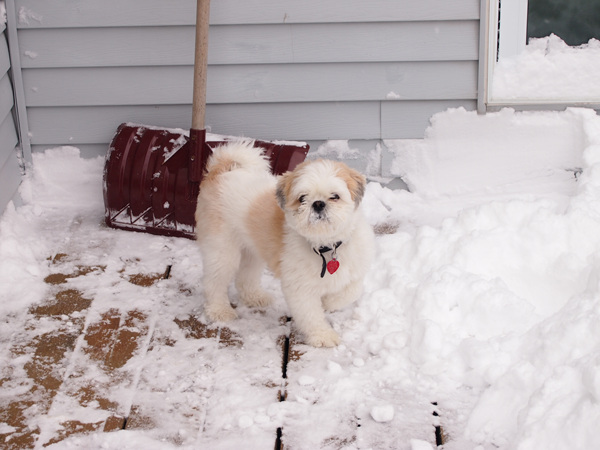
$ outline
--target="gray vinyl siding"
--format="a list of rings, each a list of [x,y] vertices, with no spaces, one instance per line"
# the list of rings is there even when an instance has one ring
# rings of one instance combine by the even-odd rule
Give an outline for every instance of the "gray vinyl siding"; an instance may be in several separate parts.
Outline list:
[[[17,156],[16,147],[18,143],[17,133],[13,115],[13,93],[12,86],[9,74],[10,68],[10,60],[6,35],[6,26],[0,23],[0,213],[5,209],[8,202],[14,198],[21,180],[21,172]]]
[[[207,100],[207,128],[216,133],[271,139],[303,140],[315,144],[332,138],[376,142],[385,139],[421,138],[432,114],[456,105],[475,110],[477,99],[480,0],[370,0],[220,0],[211,2],[211,19]],[[119,123],[125,121],[165,127],[189,128],[191,120],[195,0],[77,0],[15,0],[19,12],[18,37],[31,143],[34,150],[60,145],[78,146],[86,156],[104,153]]]

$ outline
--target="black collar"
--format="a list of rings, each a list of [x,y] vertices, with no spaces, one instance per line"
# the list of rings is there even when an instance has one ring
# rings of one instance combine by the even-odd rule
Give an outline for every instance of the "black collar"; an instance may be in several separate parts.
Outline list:
[[[332,247],[326,246],[322,246],[318,248],[313,248],[313,251],[317,254],[322,258],[322,265],[321,278],[323,278],[326,272],[327,266],[327,262],[324,254],[329,252],[333,250],[332,260],[336,260],[335,256],[337,248],[341,246],[343,242],[339,241],[332,245]]]

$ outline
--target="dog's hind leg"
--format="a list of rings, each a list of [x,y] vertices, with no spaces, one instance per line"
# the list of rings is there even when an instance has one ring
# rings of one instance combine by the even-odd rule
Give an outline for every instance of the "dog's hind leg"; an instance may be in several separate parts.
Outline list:
[[[241,261],[238,273],[236,279],[236,287],[242,301],[246,306],[253,307],[265,307],[272,303],[272,297],[261,287],[261,278],[265,265],[263,261],[248,250],[244,249],[241,255]]]
[[[209,320],[214,321],[229,321],[237,318],[237,314],[231,305],[228,296],[228,288],[233,279],[240,264],[241,256],[239,249],[229,243],[223,241],[229,238],[222,239],[216,238],[209,241],[205,242],[202,253],[203,257],[203,265],[204,275],[203,279],[205,298],[206,296],[205,312]]]

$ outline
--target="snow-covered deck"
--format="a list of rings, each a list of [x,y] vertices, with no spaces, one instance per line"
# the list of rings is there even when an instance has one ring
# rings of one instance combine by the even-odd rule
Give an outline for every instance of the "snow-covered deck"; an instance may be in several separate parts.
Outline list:
[[[166,448],[183,445],[198,448],[280,448],[289,443],[291,448],[344,448],[362,444],[395,448],[396,436],[387,429],[395,416],[392,403],[372,404],[370,388],[380,390],[379,397],[392,386],[353,386],[352,403],[367,409],[363,412],[345,408],[344,392],[321,391],[320,376],[339,377],[346,370],[331,358],[334,350],[310,348],[298,341],[290,319],[280,310],[260,312],[244,309],[241,320],[231,328],[208,326],[202,318],[200,304],[194,294],[197,280],[189,277],[192,262],[177,258],[183,247],[194,247],[192,241],[160,238],[105,230],[100,240],[89,233],[90,222],[76,217],[63,237],[63,251],[47,255],[44,300],[29,306],[6,345],[13,367],[3,369],[0,385],[3,399],[0,439],[6,449],[37,448],[66,441],[65,447],[111,442],[111,437],[93,435],[125,430],[132,432],[121,448]],[[417,436],[433,445],[442,438],[434,397],[412,392],[409,386],[397,386],[405,398],[402,407],[410,408],[411,420],[393,427],[406,427],[406,436]],[[304,413],[283,426],[282,422],[290,395],[295,407]],[[351,365],[359,370],[365,362],[356,356]],[[150,246],[161,255],[145,256],[144,249]],[[334,353],[351,354],[343,346]],[[25,361],[18,371],[18,360]]]

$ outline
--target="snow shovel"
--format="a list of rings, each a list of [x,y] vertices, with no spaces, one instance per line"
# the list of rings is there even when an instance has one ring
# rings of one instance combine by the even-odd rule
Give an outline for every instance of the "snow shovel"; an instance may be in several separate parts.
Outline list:
[[[107,153],[103,177],[103,188],[105,208],[105,222],[110,227],[134,231],[141,231],[160,235],[195,238],[195,217],[196,201],[206,162],[213,149],[231,140],[237,140],[242,138],[219,136],[217,140],[207,142],[205,126],[206,83],[210,0],[198,0],[197,9],[192,123],[188,137],[183,130],[165,129],[128,123],[121,124],[118,128]],[[309,146],[305,143],[256,141],[253,146],[263,148],[270,159],[273,173],[278,175],[292,169],[305,159]]]

